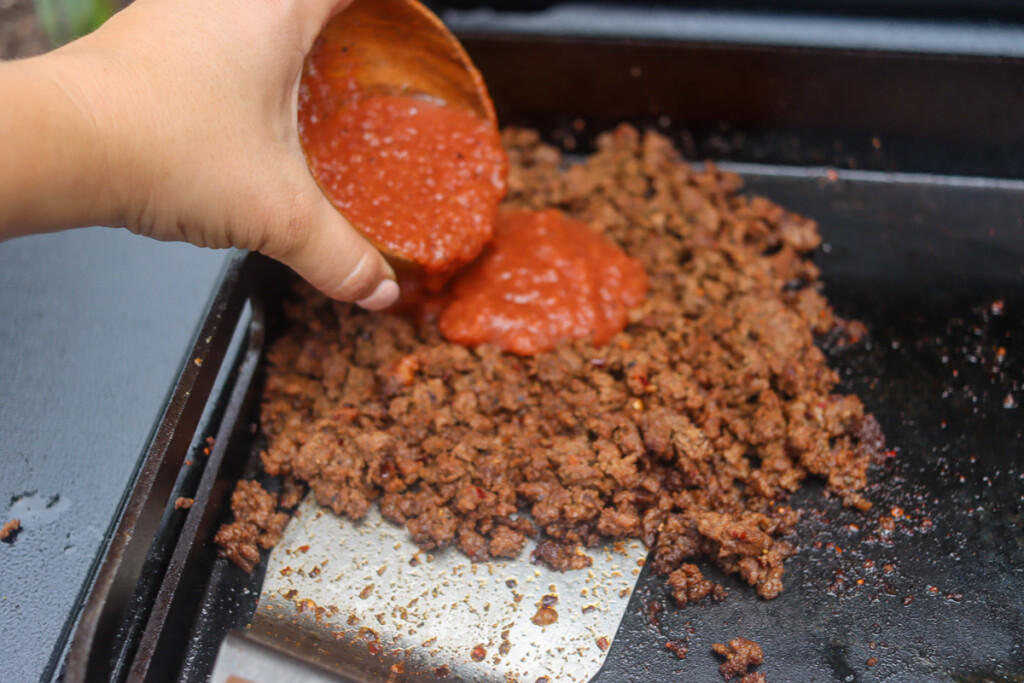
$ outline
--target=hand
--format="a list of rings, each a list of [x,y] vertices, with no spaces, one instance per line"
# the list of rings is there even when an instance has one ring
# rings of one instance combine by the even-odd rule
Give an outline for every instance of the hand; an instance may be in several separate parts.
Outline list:
[[[87,191],[90,196],[53,198],[72,205],[54,216],[55,227],[99,223],[124,225],[132,231],[162,240],[182,240],[216,249],[231,246],[262,252],[285,263],[327,295],[375,310],[390,305],[399,295],[393,272],[381,255],[339,214],[319,190],[305,162],[297,131],[297,91],[304,58],[324,24],[352,0],[137,0],[95,32],[46,56],[15,64],[14,85],[46,81],[62,107],[70,107],[80,118],[53,126],[56,135],[72,135],[56,173],[41,173],[38,182],[53,184],[69,165],[79,165],[80,182],[63,181],[72,193]],[[40,88],[21,87],[18,96],[31,98]],[[0,100],[3,94],[4,71],[0,70]]]

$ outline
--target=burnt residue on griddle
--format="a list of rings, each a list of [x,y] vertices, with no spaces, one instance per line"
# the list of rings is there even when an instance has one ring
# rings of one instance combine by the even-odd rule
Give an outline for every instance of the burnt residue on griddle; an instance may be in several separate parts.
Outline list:
[[[686,658],[689,644],[688,639],[671,639],[665,642],[664,647],[672,653],[676,658],[681,660]]]

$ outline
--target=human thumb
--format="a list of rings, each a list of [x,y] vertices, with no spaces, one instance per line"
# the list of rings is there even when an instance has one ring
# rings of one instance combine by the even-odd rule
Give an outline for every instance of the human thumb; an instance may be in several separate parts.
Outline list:
[[[328,296],[338,300],[352,302],[367,310],[381,310],[395,303],[400,295],[394,272],[378,250],[353,228],[351,224],[329,203],[310,178],[310,195],[316,198],[308,211],[303,212],[308,218],[298,220],[306,224],[294,226],[293,235],[286,248],[278,251],[268,250],[264,252],[289,266],[316,288]]]

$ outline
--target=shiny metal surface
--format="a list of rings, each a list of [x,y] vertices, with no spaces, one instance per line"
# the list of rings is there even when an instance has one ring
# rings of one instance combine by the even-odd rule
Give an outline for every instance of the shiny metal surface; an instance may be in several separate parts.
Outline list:
[[[251,637],[362,680],[432,681],[445,679],[464,681],[589,681],[600,668],[626,608],[647,550],[637,541],[595,549],[591,568],[561,573],[525,561],[533,547],[530,543],[518,559],[475,564],[453,547],[430,554],[411,543],[406,530],[382,519],[376,507],[357,525],[320,509],[307,497],[286,530],[285,537],[272,554],[259,607],[248,632]],[[557,620],[544,627],[532,621],[544,605],[557,614]]]
[[[258,644],[241,634],[232,632],[228,635],[221,646],[217,662],[209,683],[339,683],[339,678],[285,654]]]

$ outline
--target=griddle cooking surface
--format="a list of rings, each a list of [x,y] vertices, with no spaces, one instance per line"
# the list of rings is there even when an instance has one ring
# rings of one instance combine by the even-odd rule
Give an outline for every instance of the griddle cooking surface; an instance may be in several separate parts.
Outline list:
[[[797,534],[802,549],[786,564],[785,592],[775,601],[758,600],[753,590],[707,566],[701,567],[731,591],[725,603],[706,602],[680,610],[668,604],[660,613],[660,627],[649,624],[650,605],[665,598],[664,580],[643,572],[597,682],[721,681],[710,645],[743,635],[762,644],[766,661],[760,668],[773,683],[851,681],[1021,681],[1024,671],[1024,545],[1024,456],[1020,453],[1024,389],[1024,184],[845,172],[832,181],[825,172],[745,166],[748,189],[819,220],[826,245],[814,258],[823,271],[826,294],[840,315],[864,321],[871,332],[867,342],[847,348],[830,347],[831,364],[843,375],[842,390],[856,392],[880,421],[896,455],[872,470],[868,496],[876,505],[867,515],[845,509],[810,483],[793,500],[805,513]],[[215,561],[189,640],[179,681],[205,680],[225,633],[251,621],[265,565],[249,577],[223,559]],[[667,640],[689,639],[686,660],[679,660],[663,646]],[[903,512],[885,536],[878,518],[897,512]],[[254,442],[238,441],[231,448],[259,453],[258,435]]]
[[[707,573],[731,589],[727,602],[661,610],[661,627],[650,626],[645,607],[665,595],[661,578],[645,576],[598,681],[720,680],[710,644],[743,635],[760,643],[766,655],[762,670],[771,681],[1019,681],[1024,673],[1024,456],[1021,452],[1024,390],[1024,184],[938,181],[876,174],[846,174],[831,182],[824,173],[745,173],[748,189],[819,220],[827,247],[815,257],[823,271],[827,295],[839,314],[867,323],[870,343],[846,349],[830,348],[831,365],[843,374],[842,390],[857,393],[880,421],[895,456],[873,470],[867,496],[876,506],[867,516],[843,509],[837,501],[820,499],[820,487],[800,491],[794,502],[806,511],[797,533],[802,550],[786,564],[785,592],[773,602],[759,601],[752,591],[702,565]],[[661,645],[666,639],[685,637],[690,628],[687,660],[679,661]],[[880,533],[879,516],[890,515],[904,511],[888,538]]]

